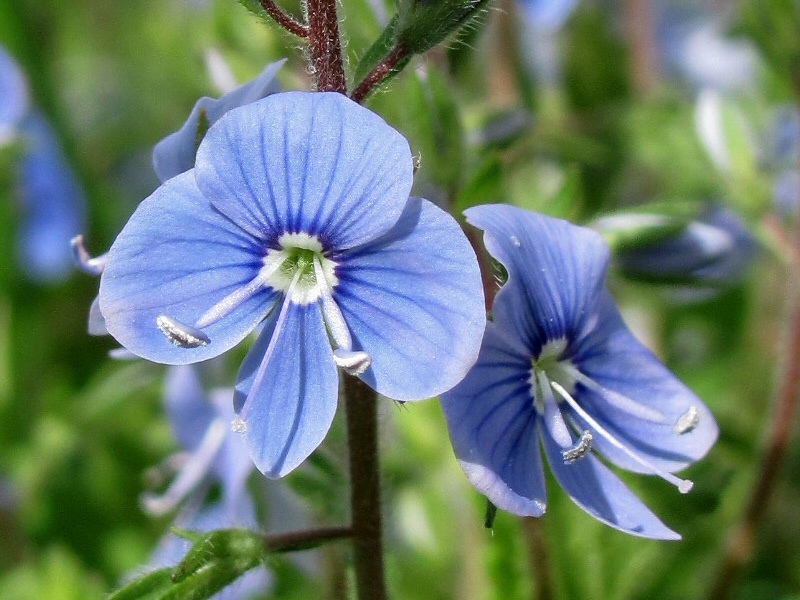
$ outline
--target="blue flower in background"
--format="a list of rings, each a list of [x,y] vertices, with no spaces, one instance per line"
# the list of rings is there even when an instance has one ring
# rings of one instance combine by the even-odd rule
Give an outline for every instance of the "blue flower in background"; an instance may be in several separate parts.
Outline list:
[[[83,229],[85,200],[80,186],[61,151],[55,135],[46,120],[36,112],[32,112],[20,123],[20,134],[25,145],[19,164],[18,190],[25,217],[22,223],[18,241],[20,261],[27,274],[40,281],[56,281],[65,277],[72,271],[73,262],[70,246],[70,240]]]
[[[554,30],[559,29],[563,26],[578,4],[578,0],[517,0],[524,17],[533,28],[539,30]]]
[[[163,182],[194,167],[196,151],[206,128],[215,123],[227,112],[234,108],[240,107],[280,91],[280,86],[275,74],[286,60],[281,60],[268,65],[257,77],[216,99],[204,96],[197,101],[183,126],[177,131],[164,138],[155,146],[153,154],[153,167],[160,181]]]
[[[209,531],[221,528],[258,528],[254,505],[246,486],[247,480],[254,467],[243,439],[231,431],[230,423],[234,416],[232,404],[233,390],[216,390],[207,395],[203,389],[196,366],[175,366],[168,370],[165,395],[167,413],[174,435],[186,453],[177,457],[182,463],[177,475],[163,495],[145,494],[142,499],[143,506],[150,514],[161,515],[181,508],[174,525],[180,528],[197,531]],[[214,598],[221,599],[248,598],[255,593],[264,592],[271,581],[271,576],[262,566],[250,571]],[[170,532],[161,542],[150,562],[150,566],[156,568],[178,564],[192,543]],[[221,498],[210,504],[206,501],[213,484],[220,484]]]
[[[477,364],[457,387],[442,396],[442,403],[455,453],[472,484],[499,508],[520,515],[542,516],[546,506],[545,483],[540,443],[557,481],[580,507],[599,520],[624,532],[649,538],[674,539],[680,537],[665,526],[595,455],[595,451],[617,466],[634,472],[658,475],[686,493],[692,484],[671,474],[704,456],[717,437],[717,425],[705,405],[667,370],[627,329],[604,284],[610,252],[600,236],[591,230],[509,206],[495,205],[470,208],[466,213],[468,222],[484,230],[487,251],[505,266],[509,278],[497,294]]]
[[[25,78],[13,58],[0,46],[0,146],[14,138],[18,124],[29,108],[29,94]]]
[[[628,277],[676,285],[716,289],[736,284],[746,276],[748,267],[755,255],[758,243],[738,216],[731,210],[719,203],[708,203],[697,217],[673,228],[670,234],[629,241],[615,251],[615,263],[622,273]],[[601,232],[621,232],[626,229],[634,230],[645,225],[646,221],[661,220],[660,226],[668,225],[675,220],[665,216],[646,214],[631,214],[607,217],[597,221],[596,226]]]
[[[336,93],[280,93],[231,111],[209,130],[199,148],[195,169],[169,180],[141,204],[110,249],[100,286],[99,305],[109,332],[126,348],[151,361],[184,365],[220,355],[264,323],[258,338],[241,367],[236,388],[234,428],[244,433],[257,468],[271,477],[281,477],[297,466],[321,443],[334,417],[338,393],[338,366],[362,379],[381,394],[402,401],[425,399],[443,392],[461,380],[475,360],[485,321],[482,288],[475,254],[454,219],[424,199],[409,198],[413,175],[412,157],[406,140],[375,114]]]

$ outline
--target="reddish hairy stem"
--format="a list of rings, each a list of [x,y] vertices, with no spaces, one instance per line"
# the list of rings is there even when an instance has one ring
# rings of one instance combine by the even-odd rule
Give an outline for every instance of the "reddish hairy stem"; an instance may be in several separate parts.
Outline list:
[[[535,582],[535,599],[540,600],[550,600],[554,597],[550,571],[547,543],[542,521],[538,518],[532,517],[526,517],[521,519],[528,552],[531,575]]]
[[[359,600],[385,600],[387,596],[384,577],[379,468],[377,432],[377,394],[358,378],[347,376],[344,382],[351,488],[351,512],[357,596]]]
[[[336,7],[336,0],[306,0],[306,6],[310,63],[314,75],[317,91],[332,91],[347,94]]]
[[[729,597],[745,568],[752,558],[758,531],[774,488],[789,445],[800,398],[800,258],[800,219],[795,219],[791,242],[791,251],[787,281],[789,301],[782,352],[783,362],[778,387],[773,399],[773,409],[767,444],[763,454],[757,481],[748,500],[741,520],[729,537],[722,560],[708,596],[709,600],[723,600]],[[796,83],[796,94],[800,100],[800,82]]]
[[[260,4],[273,20],[285,30],[301,38],[308,38],[308,27],[295,19],[275,4],[274,0],[260,0]]]
[[[377,66],[372,69],[356,87],[351,95],[351,99],[360,104],[364,101],[371,91],[387,78],[398,65],[410,55],[402,46],[397,45],[387,54]]]

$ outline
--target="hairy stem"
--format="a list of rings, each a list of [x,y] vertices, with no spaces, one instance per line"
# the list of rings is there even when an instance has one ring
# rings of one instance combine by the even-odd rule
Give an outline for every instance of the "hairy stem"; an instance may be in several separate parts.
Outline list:
[[[307,38],[309,34],[308,27],[298,21],[293,17],[284,11],[272,0],[260,0],[260,4],[272,19],[285,30],[301,38]]]
[[[387,597],[384,576],[379,470],[377,434],[377,394],[359,379],[347,376],[344,383],[348,437],[351,490],[351,512],[357,595],[359,600],[383,600]]]
[[[351,99],[360,104],[364,101],[371,91],[383,82],[386,78],[390,76],[401,63],[409,57],[409,52],[400,45],[397,45],[383,58],[381,62],[372,69],[356,87],[351,95]]]
[[[749,497],[741,520],[731,533],[709,594],[709,600],[723,600],[729,597],[744,570],[752,558],[759,527],[763,519],[788,449],[800,398],[800,259],[800,219],[795,219],[791,242],[791,255],[789,260],[788,287],[788,310],[785,323],[783,347],[780,355],[783,359],[777,389],[773,398],[773,408],[766,446],[763,453],[757,480]],[[796,88],[796,95],[800,103],[800,83]]]
[[[315,80],[317,91],[331,91],[343,93],[347,93],[336,6],[336,0],[306,0],[310,64]]]

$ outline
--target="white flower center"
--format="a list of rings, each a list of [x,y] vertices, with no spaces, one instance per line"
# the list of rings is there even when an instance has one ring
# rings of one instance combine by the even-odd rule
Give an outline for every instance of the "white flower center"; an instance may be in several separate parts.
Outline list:
[[[292,303],[304,305],[317,301],[320,297],[331,291],[339,282],[335,274],[336,263],[324,256],[322,245],[317,238],[305,233],[285,233],[278,239],[281,249],[271,249],[263,259],[264,265],[258,275],[262,282],[277,291],[284,292]],[[315,262],[318,262],[323,276],[318,278]],[[296,283],[292,284],[297,274]]]

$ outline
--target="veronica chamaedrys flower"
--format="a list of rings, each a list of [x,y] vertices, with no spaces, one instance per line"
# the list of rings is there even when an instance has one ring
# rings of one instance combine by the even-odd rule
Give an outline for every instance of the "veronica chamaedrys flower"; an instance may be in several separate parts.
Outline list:
[[[204,390],[196,366],[175,366],[168,369],[165,390],[166,411],[174,434],[184,452],[174,457],[171,462],[179,464],[176,477],[163,495],[145,494],[142,498],[142,505],[149,514],[161,515],[178,510],[174,526],[193,531],[207,531],[226,528],[258,528],[255,507],[246,486],[247,479],[254,467],[243,439],[229,428],[233,417],[232,390],[214,390],[207,394]],[[214,596],[217,600],[247,598],[259,592],[263,593],[271,583],[271,574],[263,567],[256,567],[222,592]],[[191,547],[191,542],[169,532],[161,541],[150,561],[150,568],[176,565]],[[214,484],[219,484],[220,498],[208,503],[209,492]]]
[[[169,180],[141,204],[110,249],[100,286],[99,306],[109,332],[126,348],[151,361],[184,365],[223,354],[263,323],[259,338],[243,362],[236,388],[237,429],[244,432],[255,465],[269,477],[282,477],[305,459],[323,440],[334,416],[338,393],[338,366],[356,375],[381,394],[403,402],[437,395],[459,382],[476,359],[485,322],[482,288],[475,254],[454,219],[428,201],[409,197],[413,174],[412,155],[405,139],[375,114],[337,93],[293,92],[273,95],[229,112],[210,128],[199,148],[195,169]]]
[[[609,235],[624,235],[629,239],[615,250],[614,263],[621,273],[630,278],[709,290],[721,289],[739,283],[747,275],[747,267],[755,256],[758,243],[735,212],[719,203],[707,202],[694,219],[679,219],[663,215],[647,214],[614,215],[600,219],[594,225],[596,229]],[[648,224],[654,227],[662,227],[666,233],[639,239],[624,231],[647,230]]]
[[[610,250],[595,231],[510,206],[486,205],[466,210],[467,221],[483,230],[486,248],[506,269],[509,277],[496,296],[478,362],[460,384],[440,397],[456,456],[472,484],[499,508],[520,515],[540,516],[545,512],[546,500],[541,444],[556,480],[579,506],[599,520],[627,533],[650,538],[673,539],[680,537],[664,525],[598,457],[598,453],[617,466],[634,472],[656,474],[687,493],[692,484],[672,474],[704,456],[717,437],[717,425],[705,405],[666,369],[627,329],[604,284]]]
[[[281,90],[275,75],[286,60],[281,60],[267,65],[257,77],[228,92],[218,99],[203,97],[196,102],[188,118],[180,129],[165,137],[155,146],[153,154],[153,166],[157,176],[161,182],[191,169],[194,165],[196,152],[200,141],[208,128],[216,122],[231,109],[246,105]]]

